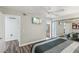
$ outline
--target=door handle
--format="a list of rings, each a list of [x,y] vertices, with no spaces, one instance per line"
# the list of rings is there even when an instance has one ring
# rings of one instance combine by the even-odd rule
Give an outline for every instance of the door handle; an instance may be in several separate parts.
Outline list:
[[[2,39],[4,39],[0,37],[0,41]]]

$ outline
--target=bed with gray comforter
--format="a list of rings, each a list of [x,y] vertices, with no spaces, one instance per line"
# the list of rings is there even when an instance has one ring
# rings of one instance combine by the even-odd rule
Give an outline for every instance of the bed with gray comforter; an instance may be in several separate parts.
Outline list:
[[[60,38],[56,38],[54,39],[46,40],[46,41],[38,43],[33,46],[32,52],[35,53],[79,53],[79,42],[77,42],[73,41]]]

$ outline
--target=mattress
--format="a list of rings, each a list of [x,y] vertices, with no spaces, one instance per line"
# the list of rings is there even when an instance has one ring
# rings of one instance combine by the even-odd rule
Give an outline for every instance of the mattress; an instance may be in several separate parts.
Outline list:
[[[79,42],[71,41],[72,40],[67,40],[60,38],[56,38],[58,39],[53,39],[42,42],[38,43],[33,46],[33,48],[32,52],[35,53],[79,53]]]

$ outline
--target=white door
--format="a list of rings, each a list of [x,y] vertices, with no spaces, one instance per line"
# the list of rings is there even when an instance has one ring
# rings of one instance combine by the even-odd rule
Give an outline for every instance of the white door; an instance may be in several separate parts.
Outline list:
[[[5,23],[2,15],[0,15],[0,52],[3,52],[5,50],[5,46],[4,35],[4,23]]]
[[[9,16],[5,16],[5,40],[7,41],[16,40],[20,40],[20,16],[15,16],[7,15]]]

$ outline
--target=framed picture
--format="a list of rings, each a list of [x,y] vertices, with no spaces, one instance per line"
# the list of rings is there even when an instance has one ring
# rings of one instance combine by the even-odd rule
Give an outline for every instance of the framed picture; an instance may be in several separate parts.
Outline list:
[[[77,24],[73,23],[72,24],[72,29],[77,29]]]
[[[42,21],[41,20],[39,17],[32,17],[32,24],[41,24]]]
[[[77,29],[79,29],[79,24],[78,22]]]

